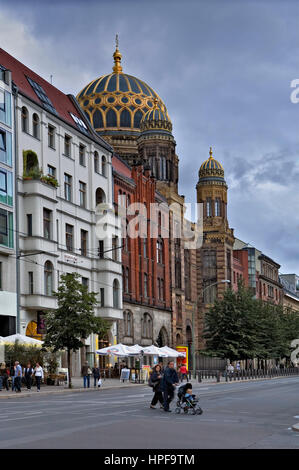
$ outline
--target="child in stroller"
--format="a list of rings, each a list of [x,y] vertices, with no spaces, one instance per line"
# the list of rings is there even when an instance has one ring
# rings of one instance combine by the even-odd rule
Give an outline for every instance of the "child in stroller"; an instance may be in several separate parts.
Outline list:
[[[202,410],[198,404],[199,401],[197,396],[193,394],[192,393],[192,384],[190,383],[186,383],[186,384],[179,387],[178,391],[178,395],[177,407],[174,411],[178,414],[182,411],[186,414],[188,414],[189,410],[191,411],[193,415],[198,414],[198,415],[202,414]]]

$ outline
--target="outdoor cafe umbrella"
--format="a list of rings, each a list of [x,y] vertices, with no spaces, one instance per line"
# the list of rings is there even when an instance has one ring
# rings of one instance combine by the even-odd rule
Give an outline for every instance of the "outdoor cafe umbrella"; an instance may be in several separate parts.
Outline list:
[[[17,333],[17,334],[12,335],[4,337],[1,337],[1,341],[5,343],[9,343],[14,344],[16,341],[20,343],[30,344],[38,346],[40,346],[44,343],[42,341],[23,335]]]
[[[163,351],[159,348],[153,345],[150,346],[142,348],[143,354],[146,355],[155,355],[161,357],[168,357],[168,355],[167,353]]]
[[[168,357],[174,357],[172,358],[181,357],[186,357],[186,353],[182,352],[180,352],[171,348],[167,346],[165,346],[159,349],[162,349],[160,350],[168,354]]]
[[[112,355],[120,357],[126,357],[139,354],[138,353],[138,352],[133,353],[135,352],[130,351],[130,347],[127,346],[120,343],[119,344],[113,345],[97,350],[96,349],[96,354],[103,355]]]

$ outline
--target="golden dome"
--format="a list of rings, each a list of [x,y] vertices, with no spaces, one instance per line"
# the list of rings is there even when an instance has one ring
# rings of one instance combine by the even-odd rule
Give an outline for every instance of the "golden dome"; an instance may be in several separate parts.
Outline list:
[[[217,179],[222,179],[223,181],[224,175],[224,170],[222,166],[218,161],[213,158],[212,152],[212,148],[210,146],[210,153],[209,151],[210,156],[209,159],[204,162],[201,166],[199,172],[199,176],[200,180]]]
[[[77,95],[77,99],[81,107],[90,121],[94,129],[100,134],[118,134],[129,133],[133,135],[140,133],[140,122],[147,112],[153,109],[155,99],[161,111],[167,118],[170,122],[166,107],[162,100],[159,96],[151,87],[141,80],[133,76],[123,73],[121,63],[121,55],[118,49],[118,42],[113,56],[114,60],[113,73],[101,76],[91,82]]]

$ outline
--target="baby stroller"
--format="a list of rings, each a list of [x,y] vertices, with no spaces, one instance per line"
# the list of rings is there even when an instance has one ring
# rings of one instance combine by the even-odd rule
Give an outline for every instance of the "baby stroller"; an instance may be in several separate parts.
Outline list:
[[[192,389],[192,385],[188,382],[187,384],[180,386],[178,390],[177,398],[178,398],[177,402],[177,406],[175,410],[175,413],[179,414],[184,411],[184,414],[188,414],[190,410],[192,415],[198,414],[196,415],[200,415],[204,412],[203,411],[199,405],[199,400],[197,396],[195,395],[190,396],[192,397],[185,397],[186,391],[186,390],[190,388]]]

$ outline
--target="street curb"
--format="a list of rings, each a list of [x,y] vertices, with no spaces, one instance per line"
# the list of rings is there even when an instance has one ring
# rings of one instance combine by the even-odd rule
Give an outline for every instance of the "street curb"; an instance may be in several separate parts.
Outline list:
[[[295,431],[299,432],[299,423],[296,424],[292,426],[293,431]]]
[[[74,393],[87,392],[104,390],[108,390],[115,389],[117,390],[125,388],[133,388],[133,385],[141,386],[145,386],[145,384],[133,384],[131,385],[127,385],[107,386],[103,386],[100,388],[93,389],[95,388],[86,389],[82,388],[78,389],[69,389],[57,390],[41,392],[38,396],[52,395],[56,395],[68,393]],[[5,396],[0,396],[0,400],[3,399],[7,399],[24,398],[32,396],[37,396],[37,392],[32,392],[28,393],[24,392],[22,393],[21,391],[21,394],[13,394]]]
[[[243,383],[249,383],[261,381],[270,380],[275,380],[279,379],[295,377],[299,378],[299,375],[283,375],[285,376],[270,377],[242,380],[234,380],[226,382],[227,381],[219,382],[200,382],[199,383],[197,379],[191,379],[195,381],[197,385],[205,385],[203,386],[212,385],[219,385]]]

